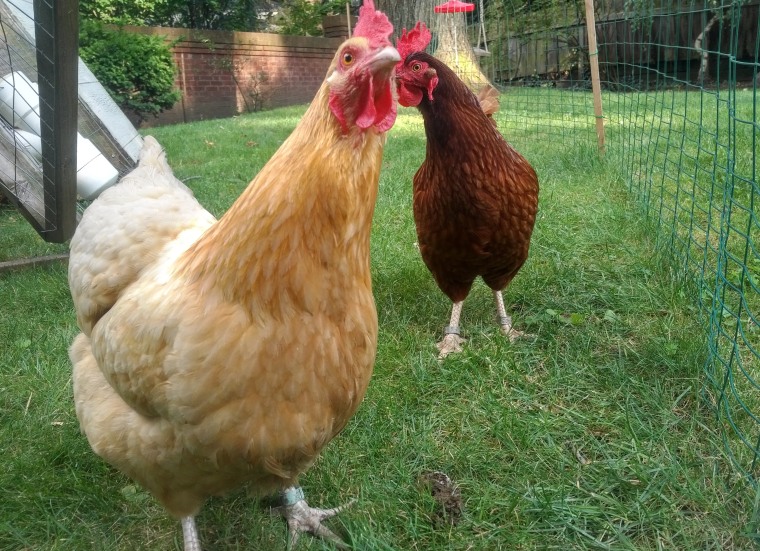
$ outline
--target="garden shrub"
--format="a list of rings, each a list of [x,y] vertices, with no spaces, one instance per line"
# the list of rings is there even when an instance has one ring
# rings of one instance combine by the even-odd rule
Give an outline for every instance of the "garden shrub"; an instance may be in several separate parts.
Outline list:
[[[80,26],[80,56],[114,100],[128,115],[133,115],[139,123],[170,108],[182,97],[174,84],[177,69],[171,53],[171,46],[158,36],[129,33],[119,27],[106,27],[98,22],[83,20]]]

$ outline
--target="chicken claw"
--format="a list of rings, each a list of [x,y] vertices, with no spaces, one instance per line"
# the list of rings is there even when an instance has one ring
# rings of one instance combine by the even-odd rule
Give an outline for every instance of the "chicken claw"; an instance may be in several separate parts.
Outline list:
[[[516,329],[511,325],[501,325],[501,333],[508,337],[511,344],[522,338],[531,336],[524,332]]]
[[[535,338],[535,335],[529,334],[518,330],[513,327],[511,316],[506,313],[506,311],[501,291],[494,291],[494,297],[496,302],[497,312],[496,317],[502,333],[509,338],[510,343],[513,343],[522,338]]]
[[[451,332],[453,333],[446,333],[442,341],[436,345],[439,350],[439,354],[438,359],[441,360],[450,354],[460,352],[462,351],[462,344],[466,341],[459,334]]]
[[[514,327],[511,322],[511,317],[507,316],[507,321],[505,324],[503,319],[499,320],[501,333],[509,339],[510,343],[514,343],[521,339],[535,339],[537,335],[518,330]]]
[[[301,533],[306,532],[332,542],[338,549],[351,549],[338,535],[322,524],[323,520],[335,516],[355,503],[353,499],[347,503],[338,507],[329,509],[311,508],[305,500],[303,490],[299,487],[290,487],[283,492],[284,505],[275,510],[287,520],[289,531],[288,551],[294,549],[299,539]]]
[[[505,314],[501,315],[497,314],[497,323],[499,324],[501,332],[503,335],[507,336],[510,342],[513,343],[526,334],[514,328],[512,324],[512,320],[511,316]]]
[[[444,337],[442,341],[436,344],[439,350],[438,360],[442,360],[451,353],[463,351],[461,345],[466,341],[460,335],[459,322],[463,304],[463,301],[457,301],[452,306],[452,311],[449,325],[444,328]]]

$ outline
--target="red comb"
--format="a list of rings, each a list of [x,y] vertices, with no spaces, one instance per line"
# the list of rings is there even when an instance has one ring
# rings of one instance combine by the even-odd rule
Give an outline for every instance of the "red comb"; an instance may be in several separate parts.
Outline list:
[[[392,45],[389,38],[393,31],[393,27],[388,18],[383,12],[375,9],[373,0],[365,0],[359,11],[359,17],[353,33],[354,36],[361,36],[367,38],[373,48]]]
[[[414,28],[408,32],[404,28],[401,36],[396,43],[396,48],[400,55],[402,62],[410,54],[417,51],[424,51],[428,45],[432,37],[431,33],[423,22],[418,21]]]

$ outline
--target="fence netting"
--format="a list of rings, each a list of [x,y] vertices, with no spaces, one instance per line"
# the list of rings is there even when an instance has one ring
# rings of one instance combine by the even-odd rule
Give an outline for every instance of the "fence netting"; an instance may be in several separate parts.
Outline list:
[[[760,471],[760,186],[758,182],[760,58],[760,0],[596,0],[594,10],[598,48],[593,52],[588,49],[585,4],[582,0],[475,0],[467,6],[447,11],[441,4],[420,2],[413,11],[393,21],[398,28],[412,28],[415,18],[424,20],[434,32],[429,51],[447,61],[474,90],[489,82],[502,90],[502,108],[496,117],[507,138],[519,148],[537,140],[550,139],[559,144],[597,147],[590,67],[592,56],[598,56],[605,125],[606,155],[619,165],[629,190],[656,231],[658,246],[669,254],[679,273],[695,284],[698,309],[704,324],[707,353],[702,394],[715,413],[728,453],[738,470],[755,485]]]

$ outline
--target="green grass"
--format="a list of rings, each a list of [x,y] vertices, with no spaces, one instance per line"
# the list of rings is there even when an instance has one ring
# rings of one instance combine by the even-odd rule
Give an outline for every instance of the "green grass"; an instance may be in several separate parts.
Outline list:
[[[655,248],[665,252],[679,277],[686,277],[697,286],[694,295],[710,352],[705,371],[709,381],[705,394],[718,412],[731,457],[739,469],[756,478],[760,476],[760,393],[760,255],[757,244],[760,234],[758,164],[760,149],[757,91],[738,88],[724,89],[655,89],[632,93],[603,93],[608,161],[617,166],[636,207],[644,215],[655,238]],[[545,88],[534,89],[512,88],[503,97],[508,108],[499,112],[500,123],[520,147],[530,147],[538,138],[570,144],[595,143],[592,97],[586,92]]]
[[[607,105],[612,115],[613,141],[628,142],[635,147],[618,149],[615,153],[621,164],[636,168],[626,176],[629,186],[654,225],[659,247],[667,250],[679,270],[696,282],[699,289],[697,300],[711,352],[707,370],[712,386],[707,394],[721,414],[721,420],[735,461],[740,468],[756,477],[760,472],[756,464],[760,429],[756,416],[759,411],[760,352],[760,258],[757,247],[760,224],[757,206],[760,195],[757,174],[757,161],[760,157],[760,142],[757,137],[757,104],[753,90],[717,91],[694,90],[687,92],[663,90],[634,96],[635,102],[624,95],[609,95]]]
[[[490,293],[479,283],[465,304],[462,324],[468,340],[464,352],[438,363],[434,345],[449,317],[450,304],[435,286],[417,253],[411,210],[411,178],[424,156],[424,136],[417,112],[404,109],[387,143],[372,239],[373,278],[380,324],[377,364],[366,399],[345,431],[335,439],[301,481],[312,506],[333,506],[355,496],[359,503],[331,523],[359,549],[388,550],[668,549],[735,550],[751,548],[756,540],[752,494],[727,460],[712,414],[700,400],[706,349],[693,289],[657,252],[652,227],[642,222],[639,206],[631,202],[615,160],[599,161],[592,146],[558,147],[557,142],[519,134],[520,148],[537,169],[541,183],[540,209],[529,260],[504,296],[518,327],[536,335],[535,340],[508,344],[495,327]],[[73,409],[67,347],[77,330],[62,265],[1,274],[0,361],[0,549],[88,550],[181,549],[179,524],[168,518],[152,498],[95,456],[79,432]],[[223,212],[289,133],[304,108],[297,107],[239,117],[150,130],[163,143],[176,173],[216,215]],[[284,549],[286,529],[281,519],[269,515],[265,504],[239,493],[210,500],[197,520],[205,549]],[[419,476],[435,469],[447,473],[460,487],[465,510],[460,523],[451,526],[433,523],[438,506]],[[15,230],[0,234],[0,255],[11,257],[49,250],[9,208],[0,209],[0,224]],[[331,548],[307,536],[299,549]],[[505,123],[507,137],[519,133]]]
[[[45,243],[31,228],[24,217],[11,205],[6,202],[0,202],[0,262],[22,259],[29,257],[62,253],[67,251],[66,244]]]

